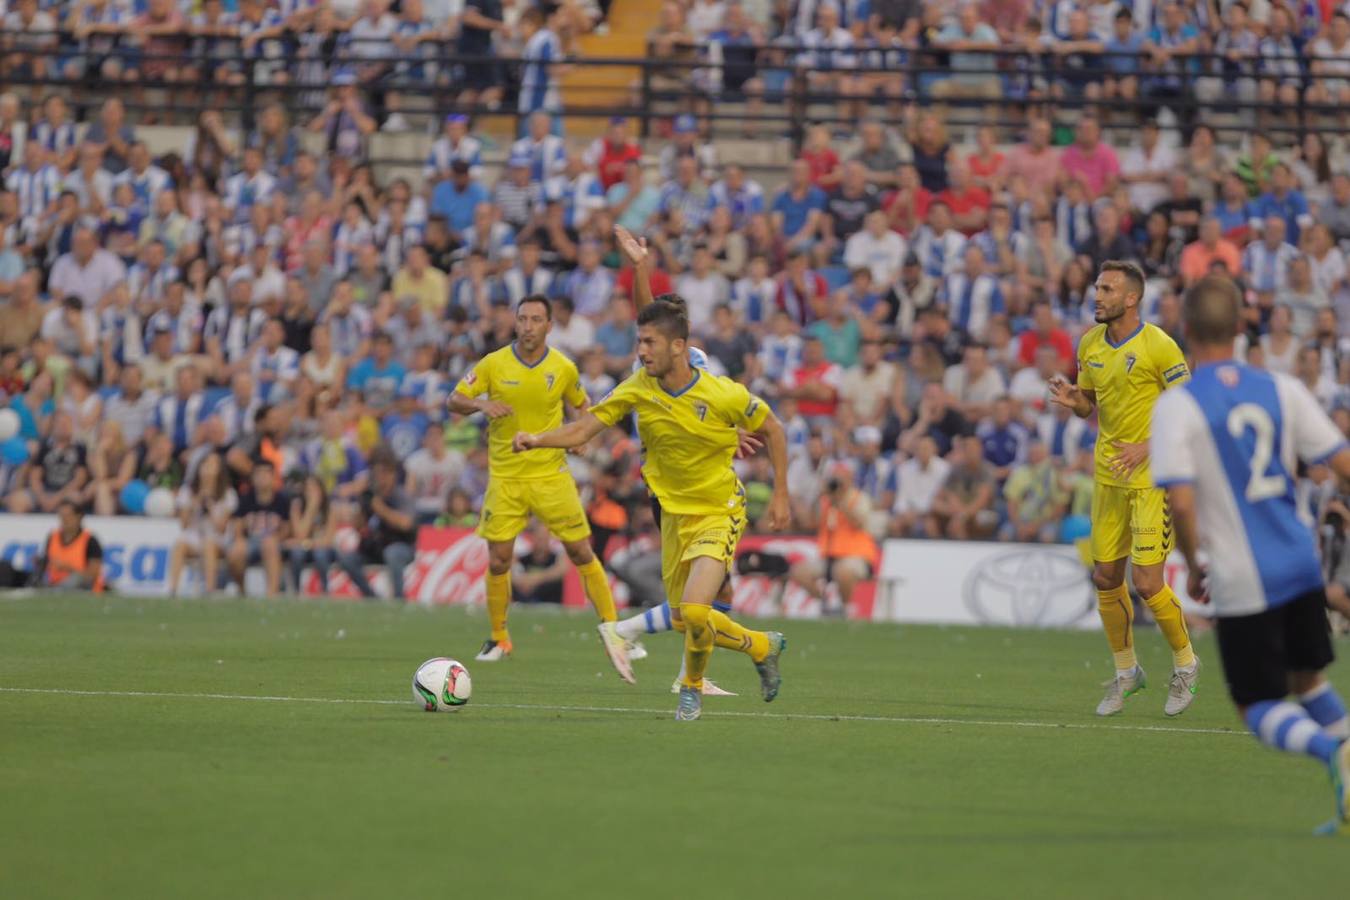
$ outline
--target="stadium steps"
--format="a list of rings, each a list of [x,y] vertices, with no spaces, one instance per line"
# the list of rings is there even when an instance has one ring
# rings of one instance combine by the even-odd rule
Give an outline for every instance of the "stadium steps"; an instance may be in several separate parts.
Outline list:
[[[615,0],[607,22],[609,33],[585,35],[578,40],[574,54],[580,61],[589,58],[643,58],[646,54],[646,34],[658,20],[661,0]],[[641,69],[636,66],[602,66],[590,68],[580,65],[560,77],[560,86],[564,107],[568,109],[602,109],[627,106],[628,87],[641,78]],[[569,137],[587,139],[599,136],[605,130],[606,116],[589,117],[569,117],[566,130]]]

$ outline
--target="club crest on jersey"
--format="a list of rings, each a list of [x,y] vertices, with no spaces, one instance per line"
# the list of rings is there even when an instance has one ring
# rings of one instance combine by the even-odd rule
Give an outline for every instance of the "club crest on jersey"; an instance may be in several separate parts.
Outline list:
[[[555,375],[552,373],[547,373],[546,376],[546,389],[551,391],[554,385],[555,381]]]
[[[694,410],[700,421],[704,421],[708,412],[708,408],[707,404],[700,402],[694,404]]]
[[[1137,361],[1137,357],[1133,352],[1126,354],[1125,363],[1127,374],[1131,373],[1133,368]]]

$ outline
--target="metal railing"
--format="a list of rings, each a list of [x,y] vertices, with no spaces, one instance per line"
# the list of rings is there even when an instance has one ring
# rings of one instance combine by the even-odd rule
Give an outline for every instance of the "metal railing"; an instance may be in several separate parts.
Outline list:
[[[1176,54],[1161,63],[1152,53],[1124,54],[1103,51],[1071,54],[1013,49],[947,51],[940,47],[900,48],[843,52],[773,42],[734,62],[718,61],[707,45],[692,59],[658,59],[653,48],[642,58],[605,57],[564,60],[576,67],[637,73],[629,85],[595,87],[568,83],[565,104],[554,112],[568,119],[630,116],[647,136],[655,124],[683,111],[694,113],[712,135],[752,125],[758,132],[786,136],[798,147],[809,123],[851,127],[859,113],[896,121],[903,106],[938,107],[950,127],[990,125],[1010,131],[1024,124],[1029,110],[1070,115],[1093,109],[1126,126],[1166,106],[1184,124],[1204,122],[1220,132],[1247,132],[1258,125],[1265,132],[1290,135],[1310,131],[1341,135],[1350,130],[1345,109],[1335,102],[1309,103],[1304,88],[1322,77],[1311,71],[1312,60],[1301,57],[1258,57],[1238,63],[1211,53]],[[402,114],[436,120],[453,111],[470,115],[516,113],[512,92],[530,61],[496,56],[464,56],[448,41],[425,42],[420,53],[375,56],[360,52],[365,41],[346,40],[338,51],[313,56],[292,37],[275,38],[267,56],[245,51],[236,39],[218,38],[204,51],[199,35],[184,33],[182,52],[149,52],[115,43],[101,49],[18,47],[14,33],[0,38],[0,89],[68,90],[77,103],[93,104],[115,92],[132,112],[188,123],[207,108],[235,115],[242,130],[250,132],[265,101],[280,100],[297,120],[318,114],[337,72],[357,72],[360,92],[383,113],[390,93],[398,96]],[[466,101],[459,81],[462,71],[493,67],[507,94],[501,106]],[[1300,81],[1295,105],[1238,97],[1233,88],[1253,89],[1263,78]],[[1106,79],[1136,78],[1138,96],[1095,101],[1077,88]],[[998,97],[943,96],[936,87],[946,81],[983,77],[998,83]],[[762,110],[754,115],[735,103],[751,98],[726,86],[729,69],[737,81],[750,74],[762,85]],[[134,65],[144,74],[135,80],[111,82],[100,75],[110,61],[126,69]],[[954,69],[949,62],[952,55],[985,58],[986,67]],[[877,89],[880,78],[903,84],[893,99]],[[1298,76],[1274,71],[1287,62],[1298,62]],[[64,75],[75,61],[83,62],[81,78]],[[867,82],[870,94],[861,97],[848,86]],[[1127,75],[1114,65],[1118,61],[1138,70]],[[190,82],[175,77],[186,70],[197,74]],[[1216,96],[1201,99],[1201,85]],[[158,36],[159,45],[180,38]]]

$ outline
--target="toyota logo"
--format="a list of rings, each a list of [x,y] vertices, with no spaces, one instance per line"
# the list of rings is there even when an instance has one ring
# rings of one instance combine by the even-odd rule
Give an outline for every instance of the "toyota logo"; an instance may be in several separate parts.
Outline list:
[[[1027,548],[1001,552],[980,562],[968,574],[962,587],[963,599],[968,609],[982,622],[999,625],[1061,627],[1075,624],[1096,607],[1090,581],[1079,558],[1070,551],[1046,548]]]

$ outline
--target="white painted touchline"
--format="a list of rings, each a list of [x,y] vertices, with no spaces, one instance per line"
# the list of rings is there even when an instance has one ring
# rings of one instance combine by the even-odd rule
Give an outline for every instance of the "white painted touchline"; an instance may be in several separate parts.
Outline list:
[[[1118,731],[1238,736],[1245,736],[1245,732],[1231,729],[1191,728],[1166,726],[967,719],[936,717],[725,711],[708,710],[705,706],[704,716],[781,720],[802,720],[957,726]],[[168,698],[177,699],[362,705],[412,706],[412,700],[308,697],[144,691],[104,691],[0,686],[0,693],[142,698]],[[499,703],[475,703],[472,708],[594,713],[665,715],[667,710],[649,708]]]

